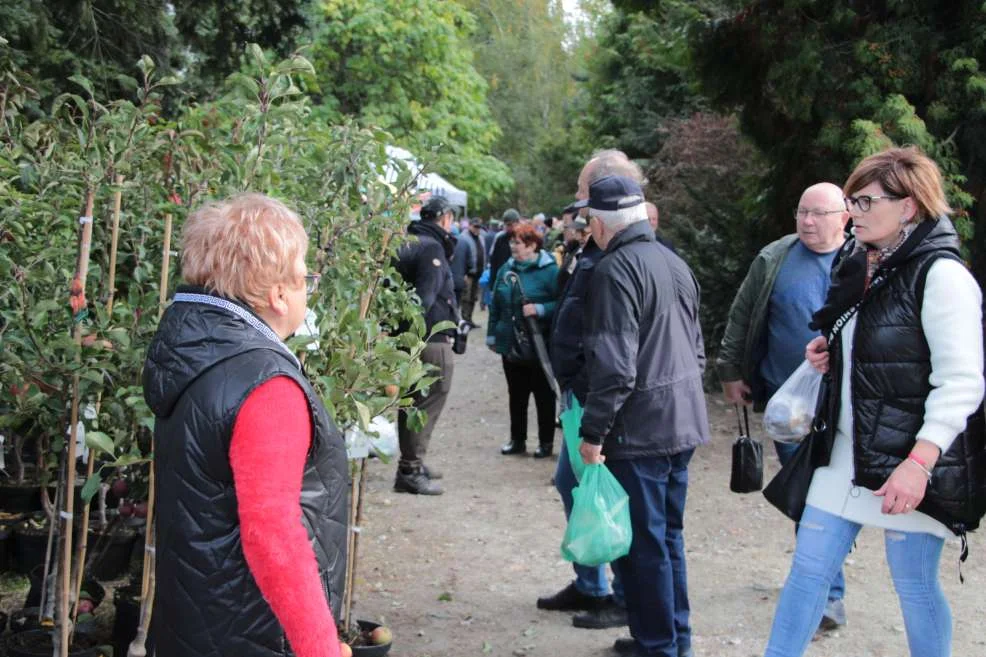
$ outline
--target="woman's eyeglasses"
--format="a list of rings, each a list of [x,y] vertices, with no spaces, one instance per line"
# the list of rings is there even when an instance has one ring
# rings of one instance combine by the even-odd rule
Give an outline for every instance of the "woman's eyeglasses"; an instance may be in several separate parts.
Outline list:
[[[306,288],[306,294],[311,295],[316,291],[318,287],[320,282],[321,274],[315,273],[313,274],[308,274],[305,276]]]
[[[854,197],[845,197],[846,209],[851,211],[853,206],[856,206],[860,212],[867,213],[871,208],[873,201],[884,200],[902,200],[904,197],[892,195],[862,195]]]

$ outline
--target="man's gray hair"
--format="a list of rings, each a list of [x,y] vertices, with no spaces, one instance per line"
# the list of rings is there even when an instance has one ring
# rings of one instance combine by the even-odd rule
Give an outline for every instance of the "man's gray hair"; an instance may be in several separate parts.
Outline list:
[[[589,185],[606,176],[615,175],[627,177],[644,186],[646,182],[641,168],[635,163],[622,151],[614,149],[606,149],[594,153],[591,159],[592,164],[587,179]]]
[[[640,221],[647,221],[648,219],[645,205],[642,203],[630,207],[612,211],[600,210],[589,208],[588,212],[590,216],[596,216],[611,231],[617,231]]]

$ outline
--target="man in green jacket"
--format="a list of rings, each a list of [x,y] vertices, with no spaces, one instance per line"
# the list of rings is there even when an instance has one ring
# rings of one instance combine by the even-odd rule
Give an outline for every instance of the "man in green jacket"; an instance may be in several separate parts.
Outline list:
[[[841,189],[832,183],[818,183],[805,190],[793,215],[796,225],[796,233],[784,236],[763,248],[754,260],[730,308],[727,325],[717,358],[717,367],[726,401],[733,404],[753,404],[755,410],[762,411],[767,401],[804,360],[806,344],[817,335],[808,325],[815,310],[821,307],[827,294],[833,260],[845,240],[845,227],[849,217]],[[831,586],[822,629],[832,629],[845,623],[843,604],[844,581],[841,570]],[[781,464],[787,462],[798,448],[796,444],[774,443]]]

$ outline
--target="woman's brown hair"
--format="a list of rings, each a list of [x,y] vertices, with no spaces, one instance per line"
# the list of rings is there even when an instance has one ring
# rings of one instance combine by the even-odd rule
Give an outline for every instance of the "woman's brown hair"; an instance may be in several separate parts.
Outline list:
[[[530,224],[520,224],[514,228],[511,238],[522,242],[527,245],[534,245],[536,251],[541,249],[543,245],[543,239],[539,232]]]
[[[902,198],[911,197],[918,209],[915,219],[920,221],[930,217],[935,218],[949,214],[951,210],[945,198],[942,175],[936,163],[915,146],[909,146],[898,148],[891,148],[863,159],[849,177],[844,186],[843,192],[847,197],[876,181],[887,194]]]

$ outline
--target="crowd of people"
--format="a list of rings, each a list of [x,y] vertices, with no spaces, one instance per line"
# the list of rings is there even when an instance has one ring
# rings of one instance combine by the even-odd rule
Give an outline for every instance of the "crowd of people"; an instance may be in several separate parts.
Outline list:
[[[912,657],[946,657],[951,654],[951,614],[937,576],[944,539],[974,530],[986,511],[982,291],[963,263],[937,165],[916,148],[892,148],[862,160],[842,187],[826,181],[807,187],[793,211],[794,232],[767,245],[755,256],[734,300],[714,365],[727,402],[760,409],[805,361],[823,375],[811,430],[800,442],[775,444],[781,467],[767,498],[796,523],[796,548],[767,643],[765,657],[802,656],[815,633],[846,625],[842,564],[862,526],[881,527]],[[421,359],[434,366],[438,381],[412,399],[428,420],[415,430],[402,410],[397,418],[400,454],[393,489],[404,494],[441,495],[441,474],[424,462],[453,382],[455,332],[477,326],[476,307],[488,311],[484,345],[499,356],[507,386],[510,433],[499,454],[508,457],[527,454],[529,398],[537,410],[537,459],[554,455],[557,410],[581,405],[579,456],[585,464],[604,464],[627,493],[633,538],[627,555],[607,565],[573,564],[573,579],[555,593],[536,600],[539,609],[577,612],[571,622],[580,628],[629,628],[612,648],[621,655],[693,656],[684,533],[689,461],[711,438],[703,383],[707,358],[699,319],[700,287],[688,264],[658,232],[658,207],[646,199],[642,170],[621,151],[606,150],[588,159],[576,182],[575,198],[556,220],[507,209],[498,222],[456,219],[456,210],[440,195],[427,199],[397,256],[396,270],[417,292],[429,337]],[[181,256],[187,285],[178,290],[148,353],[144,395],[157,417],[158,557],[154,628],[160,654],[285,655],[335,657],[346,544],[346,462],[341,437],[284,341],[301,324],[312,279],[305,266],[307,239],[298,217],[281,203],[260,195],[246,195],[199,209],[186,223]],[[568,450],[559,448],[554,480],[566,515],[571,513],[576,480]],[[282,446],[276,463],[266,457],[271,440]],[[460,328],[431,332],[443,320]]]

